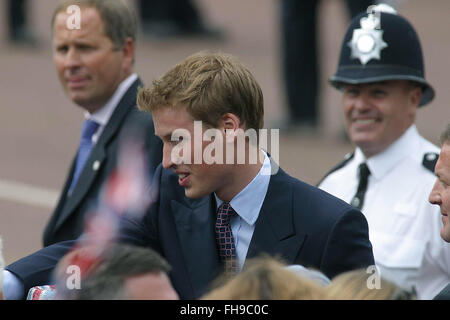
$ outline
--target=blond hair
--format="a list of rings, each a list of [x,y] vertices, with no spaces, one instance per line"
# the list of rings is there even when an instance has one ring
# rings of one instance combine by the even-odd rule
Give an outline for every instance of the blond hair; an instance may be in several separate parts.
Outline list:
[[[192,117],[196,120],[200,120],[210,127],[217,127],[220,118],[227,113],[231,113],[239,117],[241,123],[245,124],[246,129],[260,129],[263,125],[264,110],[262,90],[249,70],[233,56],[222,53],[203,51],[188,57],[171,69],[160,78],[153,81],[151,88],[139,89],[137,103],[140,109],[149,112],[165,107],[177,107],[184,106]]]
[[[408,300],[415,299],[415,294],[404,290],[395,284],[381,277],[379,280],[379,287],[375,286],[369,286],[370,279],[369,278],[374,274],[368,273],[363,269],[352,271],[343,273],[334,278],[326,288],[329,299],[336,300]]]
[[[317,283],[309,279],[302,277],[286,268],[284,263],[273,258],[265,257],[260,258],[253,258],[246,262],[246,268],[238,275],[216,288],[212,290],[201,299],[206,300],[320,300],[326,298],[325,290]]]

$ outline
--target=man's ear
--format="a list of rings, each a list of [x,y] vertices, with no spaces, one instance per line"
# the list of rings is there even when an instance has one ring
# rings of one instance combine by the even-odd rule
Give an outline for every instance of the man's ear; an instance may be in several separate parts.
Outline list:
[[[135,51],[135,47],[134,42],[132,38],[128,37],[129,38],[126,38],[125,42],[121,50],[124,56],[124,68],[129,72],[131,72],[134,63]]]
[[[422,88],[418,86],[414,86],[410,91],[410,103],[418,107],[419,104],[422,96]]]
[[[224,131],[227,130],[234,130],[234,131],[240,128],[241,128],[242,124],[239,117],[234,114],[230,113],[225,113],[227,114],[223,115],[220,121],[220,129]]]
[[[233,143],[235,139],[237,136],[237,131],[241,126],[242,125],[239,118],[235,114],[229,113],[225,113],[220,120],[219,127],[220,130],[224,133],[226,141],[229,143]]]

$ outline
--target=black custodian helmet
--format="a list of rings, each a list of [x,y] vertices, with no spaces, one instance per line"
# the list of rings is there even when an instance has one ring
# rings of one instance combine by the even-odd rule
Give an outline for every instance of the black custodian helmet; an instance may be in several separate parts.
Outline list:
[[[422,88],[422,96],[419,107],[429,103],[435,96],[434,90],[425,79],[423,57],[421,47],[418,36],[411,24],[404,18],[396,14],[395,10],[389,7],[392,13],[376,11],[377,7],[370,13],[362,13],[353,19],[346,33],[342,44],[337,72],[329,80],[334,87],[340,89],[343,84],[356,84],[369,83],[388,80],[408,80],[418,83]]]

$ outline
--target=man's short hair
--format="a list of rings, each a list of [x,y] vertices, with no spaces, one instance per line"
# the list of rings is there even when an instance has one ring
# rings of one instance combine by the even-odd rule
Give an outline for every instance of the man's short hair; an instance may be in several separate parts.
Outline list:
[[[69,6],[74,5],[81,7],[89,7],[97,9],[101,17],[104,24],[105,34],[113,42],[115,50],[121,49],[124,45],[127,38],[131,38],[134,42],[136,40],[137,30],[137,21],[135,15],[126,3],[122,0],[61,0],[53,12],[52,21],[52,29],[53,29],[56,16],[61,12],[66,10]]]
[[[442,145],[446,143],[450,143],[450,123],[448,124],[447,124],[445,129],[442,133],[440,137],[441,146]]]
[[[177,107],[184,106],[192,117],[196,120],[200,120],[209,127],[217,127],[220,119],[225,113],[231,113],[239,117],[246,129],[253,129],[257,130],[263,127],[264,108],[262,90],[250,71],[236,58],[228,54],[206,51],[202,51],[188,57],[167,72],[159,79],[153,81],[151,88],[139,90],[137,104],[141,110],[151,112],[163,107]]]
[[[62,292],[63,299],[90,300],[99,300],[124,299],[126,294],[124,286],[127,279],[133,277],[143,275],[149,273],[168,273],[171,269],[170,265],[162,256],[152,249],[145,247],[140,247],[124,244],[112,244],[101,255],[95,265],[81,280],[81,288],[78,290],[65,290],[61,287],[57,288]],[[82,247],[80,253],[83,254],[83,249]],[[63,268],[67,266],[63,265]]]

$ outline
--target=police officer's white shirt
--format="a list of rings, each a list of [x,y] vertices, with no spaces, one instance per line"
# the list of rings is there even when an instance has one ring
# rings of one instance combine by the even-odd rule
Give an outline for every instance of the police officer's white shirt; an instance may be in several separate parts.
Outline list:
[[[440,149],[420,136],[414,124],[396,141],[384,151],[366,160],[361,150],[357,147],[353,158],[345,166],[326,177],[319,187],[349,203],[355,194],[359,180],[357,173],[359,164],[366,162],[371,172],[362,210],[368,222],[369,228],[369,237],[372,243],[375,261],[380,271],[381,276],[394,282],[406,289],[416,288],[419,299],[431,299],[450,282],[450,245],[444,242],[440,236],[442,221],[439,207],[430,204],[427,199],[435,181],[435,175],[421,164],[425,153],[432,152],[439,154]]]

